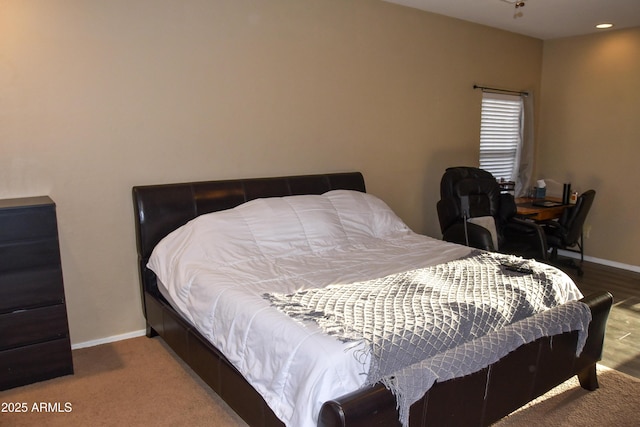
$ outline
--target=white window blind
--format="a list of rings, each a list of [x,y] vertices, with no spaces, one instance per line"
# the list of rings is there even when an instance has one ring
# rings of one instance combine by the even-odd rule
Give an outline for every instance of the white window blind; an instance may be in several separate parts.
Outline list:
[[[519,156],[522,141],[523,113],[523,102],[521,96],[513,95],[497,94],[484,92],[482,102],[481,130],[480,141],[480,168],[491,172],[496,179],[503,179],[509,181],[515,181],[518,172]]]

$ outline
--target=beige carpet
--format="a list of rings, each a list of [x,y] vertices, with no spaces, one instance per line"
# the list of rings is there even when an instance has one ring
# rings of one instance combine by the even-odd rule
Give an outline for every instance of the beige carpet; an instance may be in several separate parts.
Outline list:
[[[0,402],[5,410],[17,403],[26,403],[27,412],[16,413],[0,412],[0,426],[214,426],[233,427],[246,425],[224,402],[195,376],[190,369],[177,359],[161,340],[142,337],[73,351],[75,375],[63,377],[6,391],[0,392]],[[523,409],[498,423],[499,427],[524,425],[528,423],[549,426],[640,426],[640,380],[602,367],[599,375],[601,388],[592,393],[582,390],[574,379],[553,390],[540,402]],[[37,412],[43,402],[48,412]]]
[[[214,393],[191,372],[159,338],[150,339],[141,337],[73,351],[75,374],[0,392],[0,402],[26,402],[30,408],[28,413],[0,413],[0,426],[185,426],[247,426],[244,422]],[[32,405],[51,402],[72,403],[72,412],[60,413],[40,413],[31,411]]]
[[[592,392],[587,391],[581,388],[576,377],[572,378],[494,425],[496,427],[505,427],[531,425],[558,426],[563,427],[594,426],[604,427],[609,426],[625,427],[630,426],[640,426],[640,380],[620,372],[599,365],[597,370],[600,388]]]

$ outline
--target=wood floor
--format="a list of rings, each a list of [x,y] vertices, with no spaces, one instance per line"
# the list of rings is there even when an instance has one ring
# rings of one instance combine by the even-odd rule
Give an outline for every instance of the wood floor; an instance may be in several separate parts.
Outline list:
[[[614,304],[607,323],[602,364],[640,379],[640,273],[632,272],[598,264],[584,262],[584,275],[580,278],[573,269],[560,267],[572,277],[584,295],[601,290],[608,290],[614,296]]]

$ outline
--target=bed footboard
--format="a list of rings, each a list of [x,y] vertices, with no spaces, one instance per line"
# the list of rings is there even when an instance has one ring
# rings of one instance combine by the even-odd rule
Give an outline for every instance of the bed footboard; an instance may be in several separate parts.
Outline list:
[[[596,374],[596,363],[601,359],[606,323],[613,299],[609,292],[591,294],[581,300],[591,308],[592,320],[589,326],[589,336],[580,357],[575,357],[578,332],[566,333],[552,337],[545,337],[521,347],[489,367],[470,375],[435,384],[422,399],[412,405],[410,415],[410,426],[445,425],[488,425],[500,419],[575,375],[579,378],[581,386],[588,390],[595,390],[598,386]],[[325,403],[321,409],[318,426],[326,427],[343,426],[347,427],[399,425],[395,399],[391,393],[380,384],[342,396]]]

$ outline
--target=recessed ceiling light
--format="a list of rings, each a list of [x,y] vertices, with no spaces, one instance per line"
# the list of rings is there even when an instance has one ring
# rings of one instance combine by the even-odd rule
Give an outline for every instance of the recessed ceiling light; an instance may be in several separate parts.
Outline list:
[[[597,24],[595,27],[599,29],[608,29],[613,27],[613,24],[611,23],[600,23],[602,24]]]

